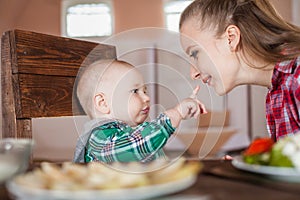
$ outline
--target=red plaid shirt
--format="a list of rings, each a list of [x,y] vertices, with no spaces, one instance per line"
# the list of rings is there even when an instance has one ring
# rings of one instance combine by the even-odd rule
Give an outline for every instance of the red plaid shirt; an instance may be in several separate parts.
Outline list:
[[[272,87],[270,88],[266,97],[266,112],[267,126],[268,130],[272,137],[275,141],[281,137],[286,135],[293,134],[300,130],[300,66],[300,57],[293,60],[277,63],[274,69],[272,80]]]

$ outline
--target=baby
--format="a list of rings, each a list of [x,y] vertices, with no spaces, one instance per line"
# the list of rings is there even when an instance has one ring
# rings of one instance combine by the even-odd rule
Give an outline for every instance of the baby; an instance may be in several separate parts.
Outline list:
[[[200,87],[196,87],[191,97],[185,99],[176,106],[162,113],[155,119],[149,122],[145,121],[148,118],[150,106],[150,100],[142,75],[138,70],[128,63],[122,61],[112,60],[103,60],[94,63],[86,68],[79,79],[77,90],[77,95],[81,105],[86,113],[91,119],[85,127],[85,131],[82,136],[78,139],[74,157],[74,162],[84,162],[99,161],[107,163],[116,162],[127,162],[136,161],[145,162],[150,161],[164,155],[162,149],[179,124],[181,120],[196,117],[201,113],[207,112],[204,106],[196,97]]]

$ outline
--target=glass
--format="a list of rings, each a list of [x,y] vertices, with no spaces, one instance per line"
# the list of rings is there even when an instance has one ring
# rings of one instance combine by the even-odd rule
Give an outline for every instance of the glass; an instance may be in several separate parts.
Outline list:
[[[26,171],[28,167],[29,162],[31,155],[33,144],[33,140],[29,139],[21,139],[8,138],[0,140],[0,183],[2,183],[13,177],[13,176]]]

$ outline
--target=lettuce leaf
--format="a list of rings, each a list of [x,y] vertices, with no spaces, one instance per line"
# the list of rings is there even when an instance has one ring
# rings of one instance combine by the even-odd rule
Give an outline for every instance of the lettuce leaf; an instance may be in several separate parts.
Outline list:
[[[270,161],[269,165],[271,166],[288,167],[293,167],[293,164],[291,160],[286,155],[282,154],[282,152],[283,146],[281,145],[275,146],[274,144],[274,148],[272,148],[271,152]]]
[[[246,155],[242,158],[244,158],[244,162],[248,163],[249,164],[267,165],[268,165],[270,161],[270,153],[267,152],[265,153],[253,155]]]

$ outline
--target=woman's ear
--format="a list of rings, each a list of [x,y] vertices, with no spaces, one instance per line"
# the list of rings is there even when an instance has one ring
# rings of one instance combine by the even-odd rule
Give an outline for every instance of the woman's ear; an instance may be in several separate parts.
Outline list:
[[[229,45],[231,51],[236,51],[240,41],[240,30],[237,26],[233,25],[229,25],[226,29],[226,36],[228,41],[228,45]]]
[[[95,109],[102,113],[103,114],[108,114],[110,113],[110,109],[106,100],[105,95],[104,93],[98,93],[98,94],[94,96],[94,101]]]

